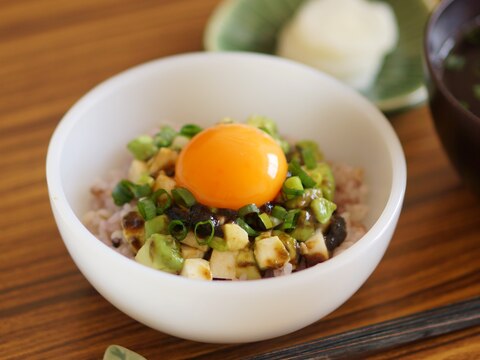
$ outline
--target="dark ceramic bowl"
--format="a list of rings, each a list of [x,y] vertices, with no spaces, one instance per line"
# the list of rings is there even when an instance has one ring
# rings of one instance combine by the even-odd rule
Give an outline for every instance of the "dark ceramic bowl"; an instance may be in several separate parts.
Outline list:
[[[447,40],[456,38],[461,30],[466,24],[471,23],[480,15],[480,0],[444,0],[440,4],[431,15],[426,29],[424,46],[426,67],[428,74],[427,84],[430,100],[430,107],[437,132],[446,151],[451,161],[468,186],[469,186],[480,195],[480,118],[464,108],[448,89],[442,79],[442,64],[445,54],[441,54],[441,49]]]

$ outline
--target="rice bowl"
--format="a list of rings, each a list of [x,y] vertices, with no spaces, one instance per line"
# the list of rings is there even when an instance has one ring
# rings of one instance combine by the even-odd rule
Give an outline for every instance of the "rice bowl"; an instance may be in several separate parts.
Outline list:
[[[204,342],[233,343],[263,340],[292,332],[313,323],[339,307],[364,283],[380,261],[393,234],[400,212],[406,185],[406,167],[402,148],[391,126],[382,114],[362,97],[326,75],[296,63],[268,56],[252,54],[219,53],[215,54],[188,54],[154,61],[129,70],[103,83],[83,97],[65,116],[57,128],[50,143],[47,160],[47,179],[52,209],[63,240],[74,261],[91,284],[112,304],[131,317],[151,327],[178,337]],[[284,133],[294,138],[309,138],[318,142],[332,162],[350,164],[364,169],[366,182],[371,190],[367,199],[369,210],[364,222],[369,231],[347,250],[323,264],[288,276],[249,282],[200,282],[153,270],[134,262],[100,242],[81,222],[82,215],[88,210],[89,200],[87,196],[92,179],[106,176],[106,169],[121,167],[125,159],[119,159],[118,151],[135,134],[156,126],[163,119],[174,119],[181,125],[194,119],[201,126],[206,127],[225,115],[241,119],[253,112],[266,114],[275,119]],[[302,306],[297,306],[294,312],[285,312],[297,298],[297,294],[302,294]],[[244,311],[238,311],[252,301],[254,295],[255,305]],[[211,305],[198,310],[198,303]]]

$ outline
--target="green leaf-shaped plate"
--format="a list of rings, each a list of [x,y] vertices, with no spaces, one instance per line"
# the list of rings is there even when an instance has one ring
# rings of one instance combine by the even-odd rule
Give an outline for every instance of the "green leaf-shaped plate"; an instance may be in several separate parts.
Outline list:
[[[387,112],[394,111],[419,104],[425,100],[427,96],[423,83],[422,54],[422,41],[424,29],[429,12],[427,5],[421,0],[383,0],[391,5],[395,13],[399,27],[399,41],[395,50],[386,57],[382,68],[374,84],[362,93],[382,110]],[[281,29],[305,0],[224,0],[214,12],[206,28],[204,39],[205,49],[211,51],[247,51],[274,54],[276,47],[277,35]]]

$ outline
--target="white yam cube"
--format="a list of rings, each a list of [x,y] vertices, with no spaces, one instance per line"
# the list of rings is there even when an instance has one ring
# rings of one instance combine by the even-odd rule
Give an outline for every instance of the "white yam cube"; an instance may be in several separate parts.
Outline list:
[[[230,223],[223,225],[224,236],[228,250],[233,251],[244,249],[249,243],[248,233],[237,224]]]
[[[236,279],[236,260],[237,252],[229,251],[223,251],[213,250],[211,255],[210,262],[210,267],[213,277],[213,278],[224,279]]]
[[[140,160],[134,159],[131,163],[128,172],[127,179],[135,183],[137,183],[143,175],[147,174],[148,176],[148,167],[146,162]]]
[[[153,186],[153,190],[156,191],[160,189],[164,189],[168,193],[170,194],[172,190],[176,187],[176,181],[171,177],[167,176],[164,172],[160,172],[160,173],[155,180],[155,182]]]
[[[270,237],[260,239],[256,239],[254,247],[254,254],[259,268],[263,270],[268,269],[275,269],[283,267],[290,259],[289,253],[282,242],[277,235],[276,236]]]
[[[186,259],[183,266],[182,270],[180,274],[182,276],[193,279],[206,280],[212,280],[212,271],[211,273],[209,262],[203,259]]]
[[[184,259],[201,258],[204,256],[205,252],[201,250],[187,245],[181,244],[181,254]]]
[[[253,251],[252,249],[243,249],[238,252],[236,259],[236,277],[241,280],[245,280],[260,279],[261,275],[256,263]]]
[[[178,157],[178,153],[171,149],[162,147],[155,156],[149,163],[149,167],[150,173],[154,174],[161,170],[163,170],[170,167],[174,167],[176,163]]]
[[[180,241],[181,243],[205,252],[208,250],[208,245],[202,245],[198,244],[198,243],[193,232],[189,231],[184,239]]]
[[[329,259],[329,252],[325,242],[325,240],[321,230],[317,230],[312,237],[300,245],[300,251],[304,256],[307,262],[307,266],[312,266],[325,261]]]

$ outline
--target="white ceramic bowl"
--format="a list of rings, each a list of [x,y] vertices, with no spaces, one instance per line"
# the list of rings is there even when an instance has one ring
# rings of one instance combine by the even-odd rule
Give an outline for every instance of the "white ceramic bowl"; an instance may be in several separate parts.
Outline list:
[[[65,244],[78,267],[92,285],[112,304],[133,318],[155,329],[183,338],[205,342],[232,343],[262,340],[286,334],[302,328],[320,319],[340,306],[364,283],[380,261],[391,239],[401,209],[406,183],[406,166],[401,146],[390,124],[378,110],[355,92],[328,76],[302,65],[270,56],[241,53],[200,53],[170,57],[138,66],[106,81],[85,95],[62,119],[50,142],[47,161],[47,178],[51,204],[56,221]],[[166,118],[179,124],[192,123],[207,126],[226,116],[241,120],[254,113],[268,116],[277,121],[281,133],[293,139],[312,139],[317,141],[329,159],[364,167],[370,192],[368,201],[370,210],[366,223],[370,231],[346,252],[324,263],[288,276],[255,281],[221,282],[196,281],[147,268],[117,253],[95,238],[82,224],[80,219],[88,208],[89,188],[95,179],[120,166],[127,156],[125,146],[130,139],[161,124]]]

